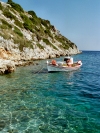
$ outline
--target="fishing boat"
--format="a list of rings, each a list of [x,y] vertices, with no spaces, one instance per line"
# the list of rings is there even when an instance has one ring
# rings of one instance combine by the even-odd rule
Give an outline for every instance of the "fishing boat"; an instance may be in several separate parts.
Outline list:
[[[82,66],[82,62],[80,60],[76,62],[73,62],[73,58],[68,56],[69,57],[65,57],[64,60],[65,61],[60,61],[52,60],[51,62],[47,61],[47,66],[48,72],[54,72],[65,71],[69,72],[67,71],[73,71],[78,69]]]

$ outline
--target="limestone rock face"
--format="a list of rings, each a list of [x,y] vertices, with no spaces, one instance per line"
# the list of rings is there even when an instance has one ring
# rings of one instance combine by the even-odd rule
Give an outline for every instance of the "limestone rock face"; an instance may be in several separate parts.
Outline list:
[[[5,74],[10,73],[15,71],[15,63],[13,61],[9,60],[0,59],[0,74]]]
[[[78,54],[82,52],[75,46],[72,48],[70,47],[68,50],[69,54],[73,55],[74,54]]]

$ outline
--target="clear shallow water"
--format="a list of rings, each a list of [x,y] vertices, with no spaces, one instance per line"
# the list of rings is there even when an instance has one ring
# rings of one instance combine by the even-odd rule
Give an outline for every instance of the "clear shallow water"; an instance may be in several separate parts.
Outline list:
[[[17,68],[16,72],[8,75],[0,76],[0,133],[100,133],[100,52],[91,52],[85,51],[81,54],[74,56],[74,60],[82,60],[83,66],[79,70],[72,72],[68,72],[48,73],[46,69],[46,63],[45,65],[46,60],[38,61],[39,65],[33,66],[21,67]],[[56,59],[59,60],[59,58]]]

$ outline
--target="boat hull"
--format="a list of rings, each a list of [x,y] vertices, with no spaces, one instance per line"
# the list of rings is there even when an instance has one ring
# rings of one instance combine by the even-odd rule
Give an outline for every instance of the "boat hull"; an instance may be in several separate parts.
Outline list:
[[[81,66],[81,64],[74,67],[70,67],[64,66],[66,67],[62,66],[56,66],[49,64],[47,64],[48,73],[49,72],[55,72],[64,71],[69,72],[70,71],[74,71],[80,68]]]

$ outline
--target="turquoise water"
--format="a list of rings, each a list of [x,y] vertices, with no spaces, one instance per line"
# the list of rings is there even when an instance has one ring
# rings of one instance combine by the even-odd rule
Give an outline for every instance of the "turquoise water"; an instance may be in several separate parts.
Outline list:
[[[33,65],[22,67],[17,68],[16,72],[8,75],[0,76],[0,133],[100,133],[100,52],[94,52],[84,51],[83,53],[78,55],[74,55],[74,60],[82,60],[83,66],[79,70],[72,72],[64,72],[48,73],[46,67],[46,60],[37,61],[39,65]],[[57,60],[63,59],[63,57],[59,58]]]

